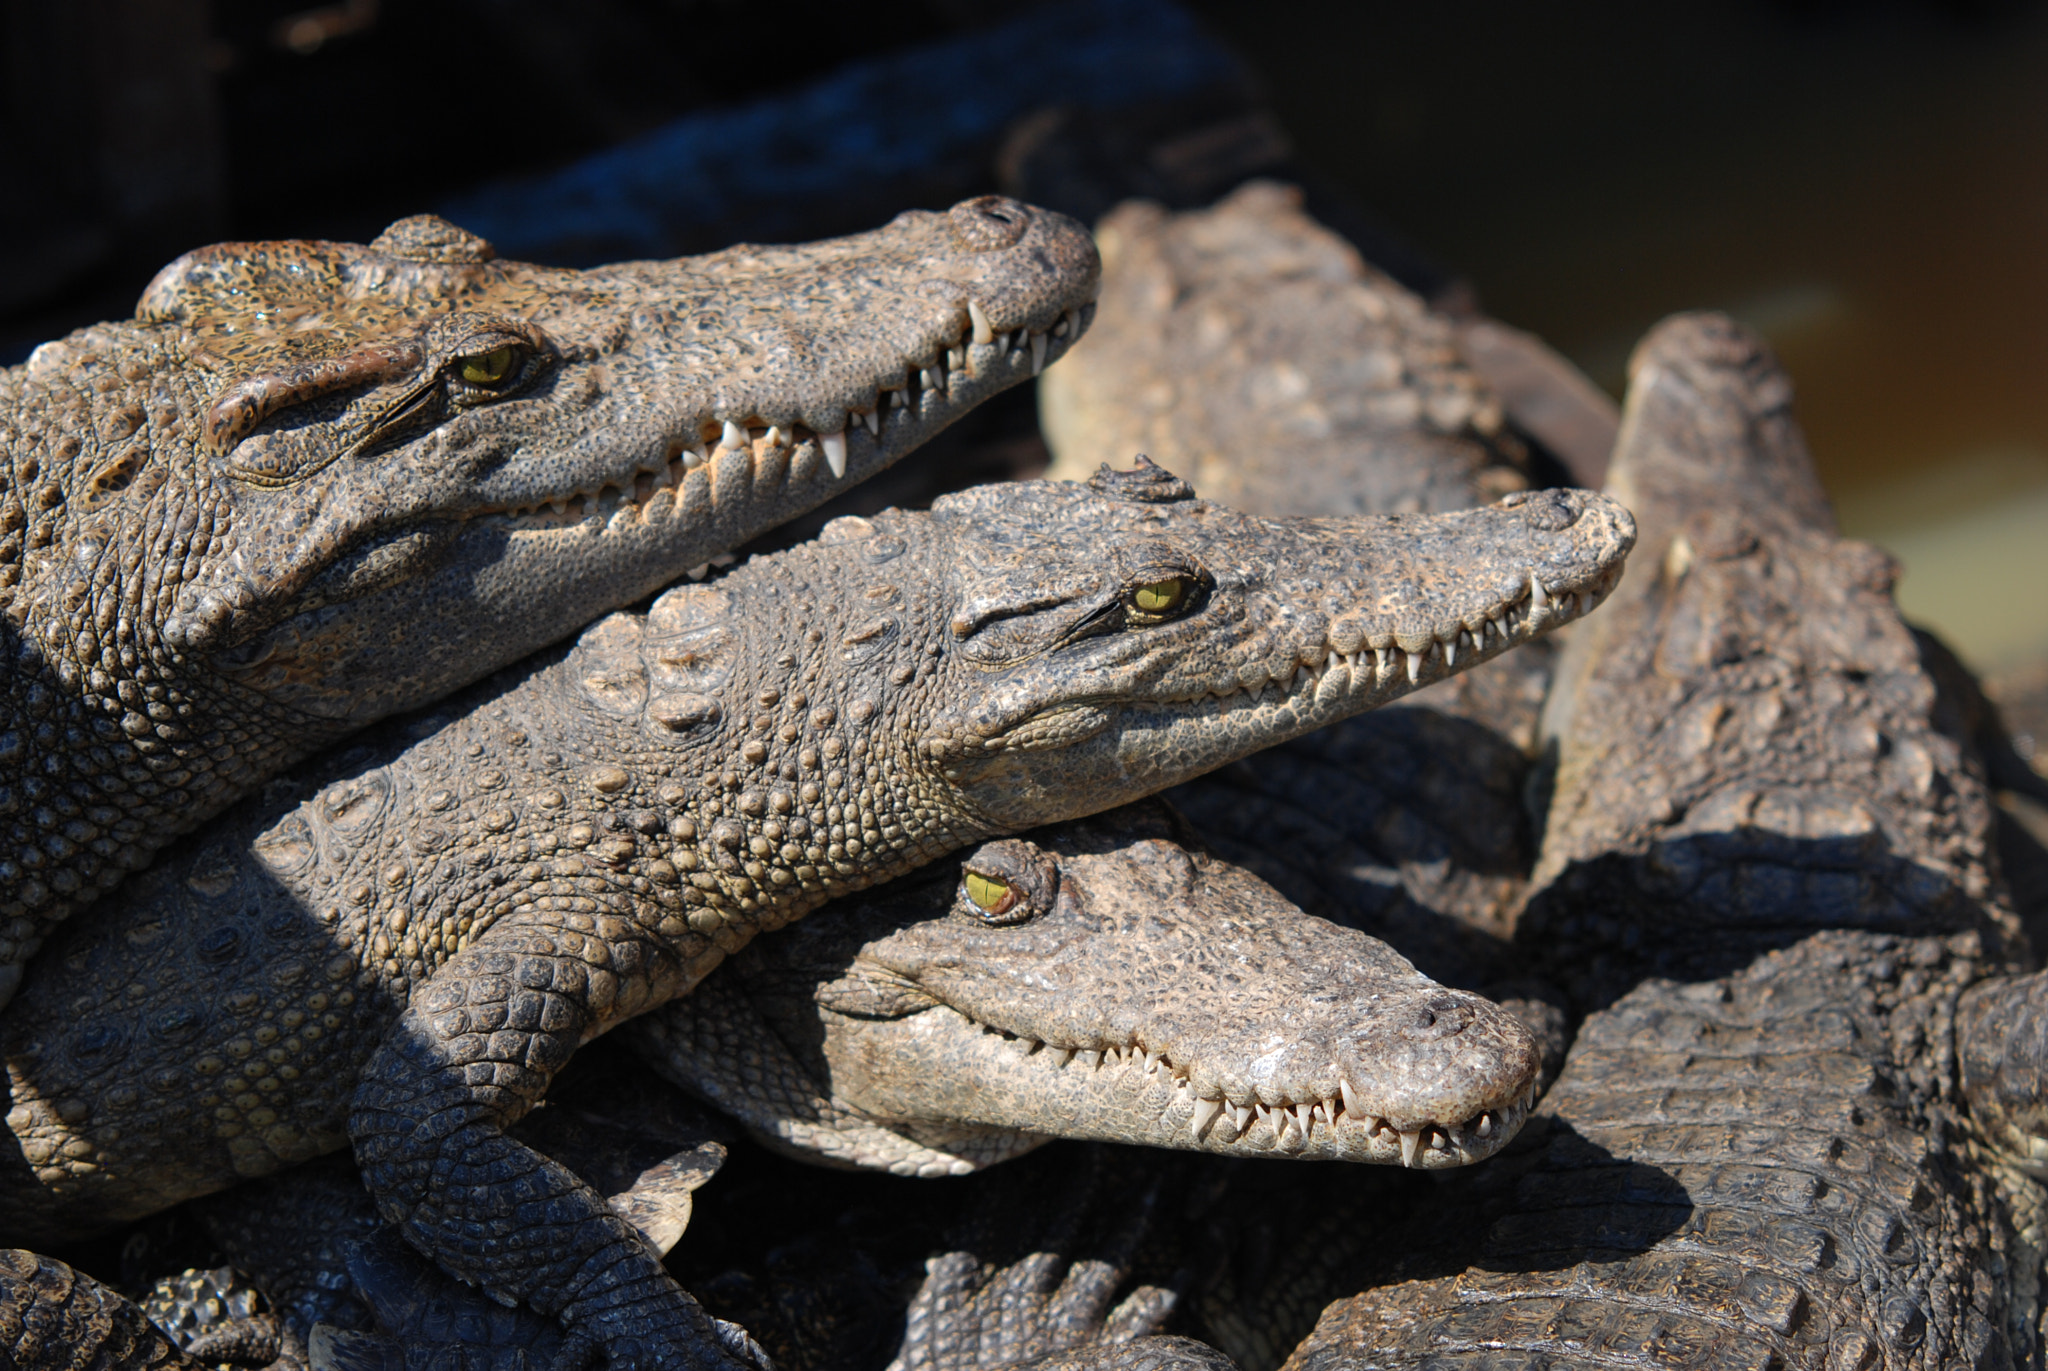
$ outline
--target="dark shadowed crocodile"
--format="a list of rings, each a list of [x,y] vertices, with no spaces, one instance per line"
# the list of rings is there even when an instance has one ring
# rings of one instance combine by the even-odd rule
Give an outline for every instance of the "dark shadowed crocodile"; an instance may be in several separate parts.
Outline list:
[[[688,997],[634,1023],[642,1055],[785,1149],[841,1164],[955,1174],[1031,1149],[1053,1136],[1111,1138],[1220,1153],[1452,1166],[1490,1156],[1518,1130],[1534,1091],[1538,1054],[1522,1026],[1491,1003],[1432,983],[1376,940],[1301,913],[1258,880],[1184,845],[1185,825],[1156,802],[980,846],[963,857],[833,905],[780,937],[750,944]],[[206,1220],[229,1257],[259,1278],[315,1352],[362,1322],[334,1303],[332,1270],[345,1263],[391,1326],[448,1282],[423,1265],[381,1274],[410,1254],[347,1251],[379,1226],[368,1196],[332,1168],[288,1172],[206,1202]],[[578,1073],[570,1091],[520,1120],[520,1136],[588,1178],[600,1167],[617,1178],[599,1190],[642,1205],[634,1223],[665,1251],[688,1218],[662,1199],[678,1189],[671,1152],[691,1160],[690,1186],[709,1173],[683,1127],[650,1127],[665,1102],[614,1067],[609,1080]],[[956,1342],[978,1304],[993,1300],[956,1268],[929,1325],[912,1320],[911,1343]],[[1091,1268],[1074,1315],[1028,1344],[1035,1356],[1077,1343],[1121,1278]],[[173,1311],[182,1342],[226,1341],[209,1280],[177,1288]],[[534,1316],[478,1338],[529,1349],[559,1336],[554,1321]],[[1150,1331],[1172,1303],[1141,1300],[1102,1334],[1113,1343]],[[954,1365],[936,1351],[916,1364]]]
[[[1613,481],[1645,518],[1645,569],[1568,649],[1553,716],[1560,761],[1536,889],[1519,932],[1527,953],[1568,982],[1588,1016],[1521,1152],[1431,1220],[1383,1235],[1402,1255],[1366,1271],[1376,1288],[1331,1308],[1289,1365],[1301,1368],[1560,1366],[2038,1367],[2048,1199],[2025,1168],[2042,1166],[2048,982],[2008,975],[2023,954],[1991,860],[1992,816],[1984,777],[1960,738],[1945,732],[1935,685],[1889,597],[1893,568],[1874,548],[1839,540],[1789,412],[1790,384],[1762,346],[1724,319],[1706,315],[1667,322],[1639,349]]]
[[[379,1206],[440,1264],[504,1297],[533,1301],[622,1365],[719,1357],[702,1317],[588,1187],[503,1134],[583,1040],[686,991],[754,933],[985,836],[1115,804],[1404,693],[1415,684],[1499,652],[1589,608],[1616,580],[1634,532],[1620,505],[1584,492],[1542,492],[1455,514],[1294,521],[1250,518],[1195,499],[1187,486],[1150,465],[1090,482],[995,486],[943,500],[930,512],[837,522],[820,539],[595,625],[571,651],[477,691],[454,719],[397,726],[326,768],[320,793],[287,811],[256,806],[56,947],[1,1027],[19,1160],[0,1173],[0,1212],[9,1233],[51,1238],[105,1225],[353,1141]]]
[[[555,639],[881,468],[981,399],[1037,371],[1085,326],[1098,266],[1086,232],[1064,217],[991,196],[846,239],[570,272],[496,260],[488,243],[430,215],[397,222],[373,243],[229,243],[192,252],[158,273],[130,321],[99,325],[38,348],[26,364],[0,374],[0,582],[4,715],[0,720],[0,1003],[49,927],[145,863],[153,852],[295,760],[369,720],[429,701]]]

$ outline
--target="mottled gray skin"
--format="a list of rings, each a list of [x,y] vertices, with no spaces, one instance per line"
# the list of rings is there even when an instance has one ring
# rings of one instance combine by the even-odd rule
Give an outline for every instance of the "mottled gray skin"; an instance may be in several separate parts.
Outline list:
[[[1255,180],[1206,210],[1172,213],[1146,200],[1128,202],[1104,218],[1096,232],[1104,263],[1098,318],[1079,365],[1049,376],[1040,391],[1042,425],[1056,457],[1051,476],[1077,478],[1130,451],[1145,451],[1227,505],[1262,513],[1300,515],[1456,509],[1484,503],[1528,484],[1523,446],[1505,428],[1500,400],[1461,356],[1455,326],[1402,286],[1367,265],[1351,245],[1303,212],[1299,191]]]
[[[9,1232],[76,1235],[352,1142],[380,1208],[414,1243],[455,1274],[563,1317],[574,1348],[600,1346],[616,1365],[697,1365],[723,1358],[702,1316],[594,1191],[504,1135],[580,1043],[689,989],[753,934],[985,837],[1109,807],[1390,698],[1472,662],[1586,612],[1617,579],[1634,530],[1621,506],[1585,492],[1546,492],[1455,515],[1258,520],[1195,499],[1184,484],[1150,466],[1092,481],[983,487],[914,513],[836,522],[821,539],[596,624],[571,650],[474,693],[456,718],[395,726],[308,779],[320,792],[294,807],[253,806],[58,946],[0,1027],[19,1160],[0,1164],[0,1218]]]
[[[1057,1136],[1245,1155],[1450,1167],[1489,1157],[1518,1130],[1535,1086],[1540,1054],[1521,1024],[1485,1000],[1433,983],[1379,941],[1302,913],[1257,878],[1188,846],[1185,826],[1163,806],[1140,806],[990,844],[863,898],[840,902],[782,937],[753,944],[696,993],[634,1023],[631,1038],[663,1074],[739,1118],[776,1146],[852,1165],[923,1175],[964,1174]],[[972,896],[977,879],[1006,891],[990,914]]]
[[[991,196],[842,240],[569,272],[494,259],[489,244],[429,215],[398,222],[370,246],[316,242],[227,243],[188,254],[160,272],[128,322],[99,325],[41,347],[0,379],[0,803],[0,1004],[49,928],[145,863],[153,852],[298,759],[376,717],[422,704],[533,651],[880,469],[986,396],[1030,375],[1073,340],[1096,290],[1097,261],[1086,232],[1064,217]]]
[[[2048,1195],[2025,1172],[2043,1086],[2039,980],[2007,978],[2021,950],[1991,862],[1991,813],[1982,772],[1959,738],[1942,733],[1935,690],[1889,597],[1890,563],[1873,549],[1838,540],[1789,411],[1790,384],[1760,343],[1718,315],[1667,321],[1639,348],[1613,483],[1643,515],[1646,554],[1610,608],[1565,650],[1571,694],[1554,713],[1559,765],[1537,889],[1519,932],[1527,954],[1573,986],[1587,1015],[1560,1076],[1518,1148],[1420,1222],[1376,1234],[1382,1253],[1352,1275],[1368,1292],[1333,1305],[1287,1365],[1300,1371],[1409,1367],[2039,1367]]]

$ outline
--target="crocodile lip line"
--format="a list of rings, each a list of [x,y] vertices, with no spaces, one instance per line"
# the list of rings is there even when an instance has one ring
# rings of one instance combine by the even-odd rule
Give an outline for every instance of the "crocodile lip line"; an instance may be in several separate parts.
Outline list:
[[[677,517],[686,504],[680,493],[691,474],[701,471],[714,501],[721,485],[752,482],[780,463],[792,479],[845,479],[852,455],[865,445],[870,456],[883,457],[909,450],[971,406],[954,400],[953,389],[964,378],[979,380],[1002,375],[998,368],[1034,377],[1076,341],[1094,315],[1093,301],[1065,310],[1047,329],[994,332],[979,305],[968,301],[968,323],[953,340],[924,357],[908,359],[899,371],[878,383],[873,407],[848,410],[837,431],[819,432],[801,424],[769,424],[756,415],[710,419],[670,436],[662,449],[613,481],[536,504],[478,511],[478,515],[501,515],[517,530],[548,530],[575,526],[594,516],[600,519]],[[665,509],[655,502],[662,490],[677,492]]]
[[[1135,1042],[1119,1048],[1085,1049],[1057,1046],[975,1021],[948,1005],[947,1010],[973,1025],[1021,1063],[1006,1068],[1058,1071],[1078,1084],[1136,1109],[1158,1107],[1162,1136],[1184,1127],[1190,1145],[1200,1150],[1328,1157],[1430,1170],[1466,1165],[1491,1156],[1520,1130],[1535,1102],[1536,1084],[1532,1078],[1514,1097],[1455,1119],[1404,1120],[1404,1128],[1343,1077],[1329,1096],[1267,1102],[1198,1094],[1189,1068]]]

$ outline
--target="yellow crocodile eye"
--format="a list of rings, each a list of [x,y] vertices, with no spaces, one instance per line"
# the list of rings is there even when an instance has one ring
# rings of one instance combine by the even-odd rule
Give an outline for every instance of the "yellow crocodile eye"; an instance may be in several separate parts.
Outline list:
[[[521,350],[516,344],[508,344],[484,353],[465,355],[457,359],[460,377],[467,383],[486,386],[499,384],[513,371],[519,359]]]
[[[1187,582],[1185,578],[1175,577],[1139,585],[1133,593],[1131,602],[1134,608],[1145,614],[1156,615],[1169,614],[1181,607],[1187,595]]]
[[[1007,912],[1017,901],[1016,890],[1007,882],[969,870],[964,877],[965,888],[969,898],[978,908],[991,915]]]

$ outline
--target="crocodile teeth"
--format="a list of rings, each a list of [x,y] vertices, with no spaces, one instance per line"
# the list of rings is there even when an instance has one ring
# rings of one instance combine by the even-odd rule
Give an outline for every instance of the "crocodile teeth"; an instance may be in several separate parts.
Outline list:
[[[1037,377],[1043,369],[1048,346],[1047,334],[1034,332],[1030,337],[1032,364],[1032,375]]]
[[[1359,1098],[1348,1080],[1340,1080],[1339,1086],[1345,1113],[1356,1120],[1365,1117]]]
[[[967,304],[972,332],[972,341],[977,345],[986,345],[992,342],[996,336],[985,312],[978,303],[970,299]]]
[[[1232,1121],[1237,1132],[1241,1134],[1246,1130],[1252,1117],[1253,1111],[1249,1106],[1231,1105],[1231,1112]]]
[[[1146,1050],[1143,1059],[1143,1069],[1145,1074],[1150,1075],[1156,1073],[1158,1067],[1163,1058],[1163,1054],[1155,1050]]]
[[[730,419],[724,422],[720,441],[720,445],[729,450],[737,450],[750,446],[746,431]]]
[[[1091,1069],[1099,1068],[1103,1061],[1104,1053],[1097,1050],[1082,1050],[1071,1054],[1085,1066]]]
[[[818,435],[825,460],[834,478],[844,478],[847,467],[847,445],[845,432],[841,431],[836,433],[823,433]]]
[[[1196,1101],[1190,1124],[1192,1137],[1199,1141],[1205,1129],[1221,1114],[1223,1107],[1223,1100],[1202,1098]]]
[[[1540,580],[1533,571],[1530,576],[1532,614],[1544,611],[1548,604],[1548,598]]]
[[[1058,1067],[1063,1067],[1071,1061],[1075,1054],[1074,1049],[1062,1048],[1053,1048],[1050,1053],[1053,1064]]]
[[[1417,684],[1424,658],[1424,654],[1410,651],[1405,653],[1407,677],[1411,685]]]
[[[1490,1111],[1481,1114],[1474,1130],[1476,1136],[1482,1139],[1490,1137],[1493,1131],[1492,1115]]]
[[[1311,1104],[1304,1103],[1294,1106],[1292,1113],[1304,1141],[1308,1138],[1312,1119],[1315,1110],[1318,1106]]]
[[[1455,665],[1457,646],[1457,639],[1455,635],[1451,639],[1446,641],[1442,644],[1447,667]]]
[[[941,365],[922,369],[921,375],[922,384],[926,389],[943,393],[945,389],[944,374]]]
[[[1405,1168],[1413,1168],[1421,1138],[1420,1130],[1414,1131],[1401,1131],[1399,1135],[1401,1140],[1402,1164]]]

